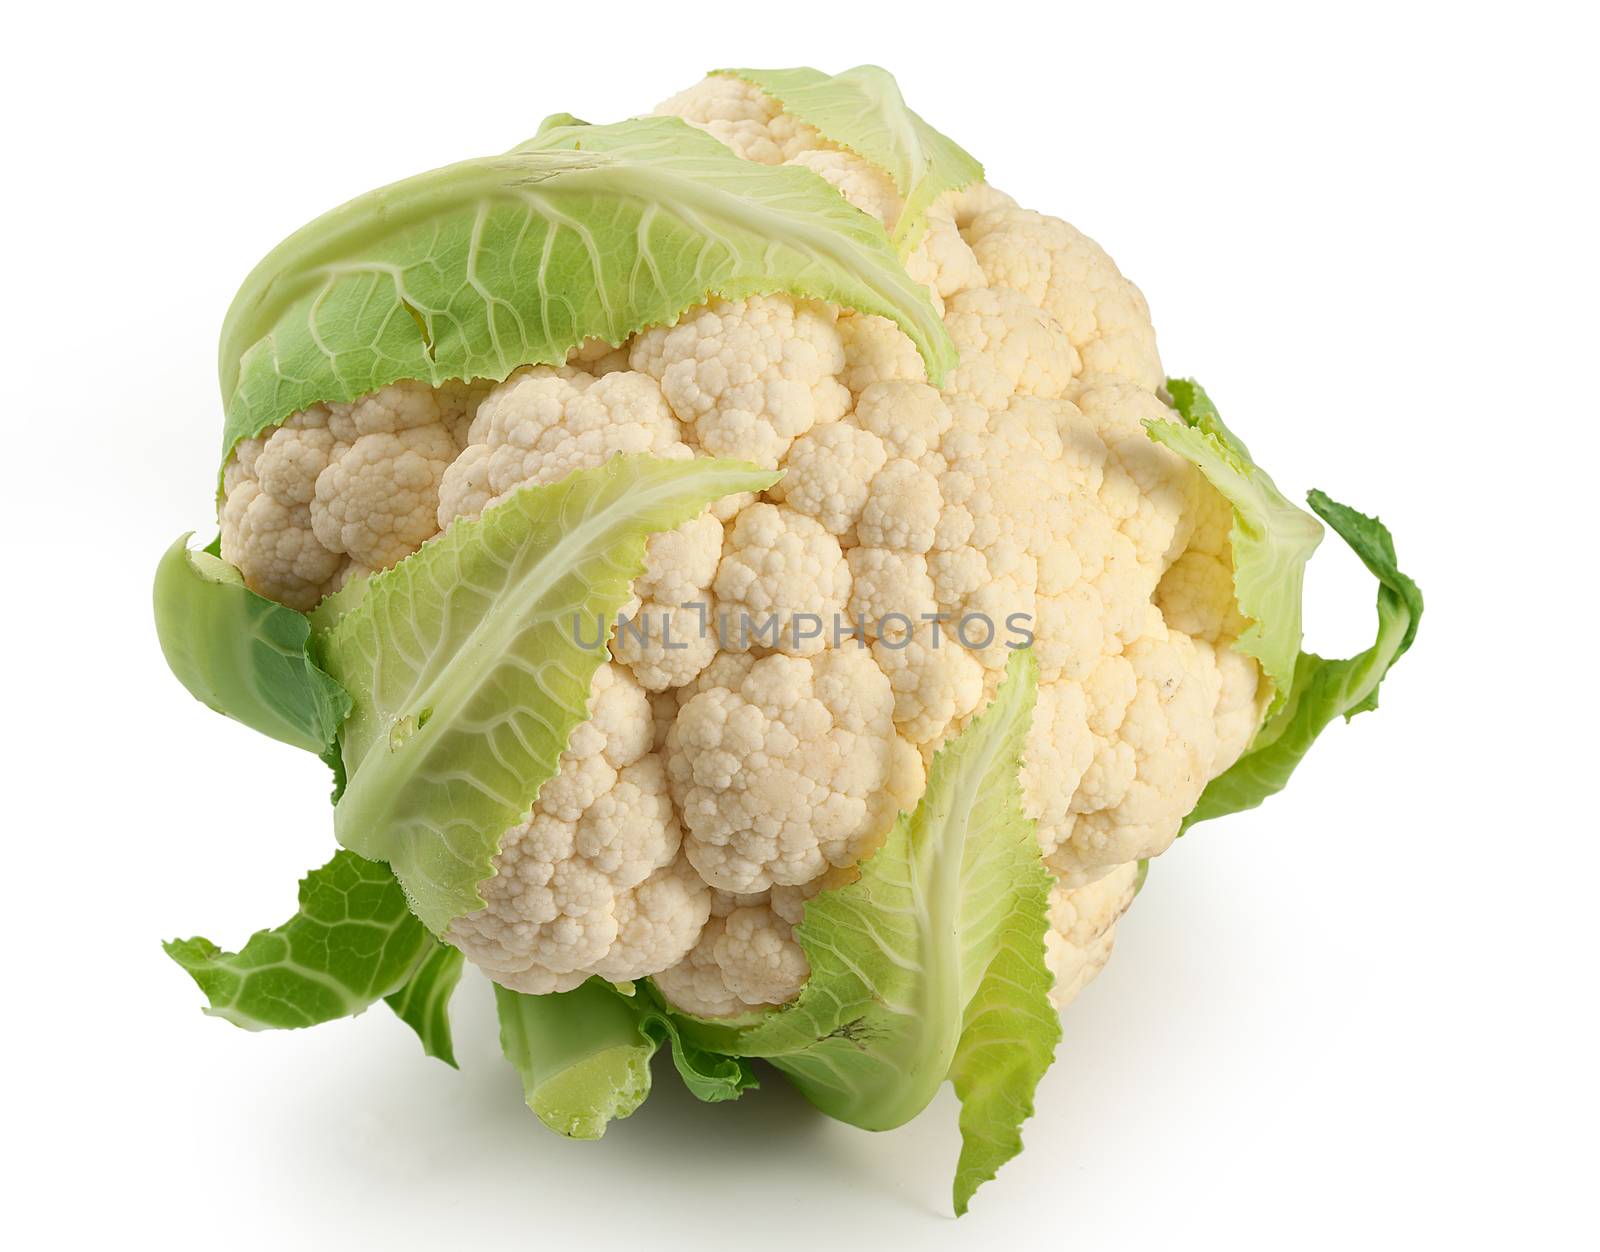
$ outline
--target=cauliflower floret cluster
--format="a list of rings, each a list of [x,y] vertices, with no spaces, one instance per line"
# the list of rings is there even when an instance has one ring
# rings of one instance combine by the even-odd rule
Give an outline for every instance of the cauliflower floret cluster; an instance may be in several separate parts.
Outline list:
[[[436,532],[440,481],[465,446],[466,424],[489,387],[483,382],[449,384],[435,389],[413,381],[388,385],[349,404],[324,404],[296,413],[276,429],[240,443],[224,473],[225,502],[220,515],[223,558],[239,567],[254,590],[297,609],[309,609],[352,574],[386,568],[408,555]]]
[[[1138,864],[1131,861],[1085,887],[1070,888],[1060,883],[1052,890],[1049,907],[1050,928],[1046,933],[1046,960],[1056,978],[1049,997],[1058,1008],[1064,1008],[1098,973],[1110,957],[1117,922],[1131,904],[1137,888]]]
[[[687,857],[709,884],[722,890],[752,894],[776,885],[801,886],[836,868],[852,865],[879,842],[900,809],[913,807],[924,783],[921,756],[895,731],[890,683],[865,650],[850,647],[824,650],[815,657],[724,655],[689,690],[666,738],[666,758],[673,794],[688,831]]]
[[[805,900],[820,887],[821,879],[814,884],[753,894],[713,892],[710,919],[689,957],[656,975],[656,984],[676,1007],[704,1017],[734,1016],[794,999],[810,973],[809,964],[792,931],[802,918]]]
[[[735,496],[649,543],[645,568],[593,688],[591,712],[526,820],[505,835],[481,910],[456,921],[447,937],[500,983],[525,993],[568,989],[594,974],[618,980],[650,975],[676,1006],[720,1017],[793,999],[809,971],[793,932],[811,894],[845,879],[921,794],[931,756],[987,705],[1013,646],[1032,642],[1041,677],[1021,783],[1055,887],[1047,952],[1062,1005],[1103,966],[1141,860],[1165,850],[1205,785],[1240,755],[1259,721],[1265,692],[1255,663],[1231,646],[1245,626],[1232,599],[1228,506],[1186,461],[1148,439],[1143,420],[1168,415],[1146,301],[1092,240],[982,184],[939,198],[906,265],[942,315],[960,362],[935,389],[913,344],[892,321],[779,295],[710,301],[619,346],[586,343],[562,365],[522,369],[501,383],[394,384],[348,405],[318,405],[239,447],[224,476],[223,553],[261,593],[305,610],[351,575],[389,566],[441,531],[525,484],[548,483],[623,453],[740,458],[785,473],[763,497]],[[662,105],[753,162],[804,166],[892,228],[904,207],[891,179],[735,77],[713,77]]]

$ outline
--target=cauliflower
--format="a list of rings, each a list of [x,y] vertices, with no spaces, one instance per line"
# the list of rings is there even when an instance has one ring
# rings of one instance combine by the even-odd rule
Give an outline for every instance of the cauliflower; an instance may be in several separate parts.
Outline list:
[[[1283,497],[1192,381],[1165,378],[1145,298],[1090,238],[990,187],[972,158],[909,111],[885,72],[865,66],[831,78],[811,70],[719,72],[632,121],[593,128],[560,114],[512,153],[419,176],[420,221],[388,210],[411,194],[357,200],[307,229],[315,241],[350,217],[348,263],[300,273],[317,247],[276,251],[247,282],[223,331],[230,448],[221,475],[220,558],[175,544],[157,575],[158,626],[173,669],[207,703],[338,764],[340,855],[302,885],[302,916],[235,956],[197,939],[169,947],[228,1017],[247,1025],[306,1024],[386,997],[433,1049],[448,1027],[427,1016],[468,960],[496,983],[505,1050],[522,1071],[530,1104],[563,1133],[589,1135],[642,1099],[649,1055],[666,1039],[683,1078],[704,1099],[730,1098],[752,1083],[745,1057],[770,1058],[823,1110],[873,1130],[901,1124],[952,1080],[968,1133],[956,1205],[1011,1152],[1067,1003],[1099,972],[1147,867],[1192,822],[1254,804],[1278,788],[1326,723],[1374,706],[1377,682],[1413,639],[1422,602],[1379,523],[1313,492],[1311,503],[1384,584],[1374,649],[1343,662],[1300,653],[1300,578],[1322,528]],[[538,1049],[557,1038],[571,1074],[548,1075]]]
[[[1168,412],[1145,300],[1098,247],[1063,221],[1025,210],[982,185],[941,198],[907,269],[938,299],[960,362],[935,389],[914,346],[890,320],[778,294],[709,302],[618,347],[586,343],[563,366],[523,369],[485,392],[394,384],[348,406],[315,406],[238,449],[225,479],[223,550],[252,587],[293,607],[308,608],[346,571],[381,569],[523,485],[553,482],[618,455],[731,456],[786,472],[762,499],[738,498],[652,540],[587,730],[569,748],[526,823],[505,836],[482,911],[458,920],[448,938],[501,983],[526,992],[568,989],[590,975],[660,978],[702,1011],[785,1001],[801,988],[787,922],[763,904],[708,917],[708,890],[747,894],[812,885],[876,847],[899,810],[914,807],[931,755],[982,709],[1024,628],[1040,657],[1042,685],[1024,767],[1024,798],[1047,863],[1063,885],[1080,891],[1166,849],[1206,784],[1244,751],[1264,707],[1257,665],[1229,647],[1248,625],[1234,607],[1226,503],[1186,459],[1148,439],[1141,422]],[[743,80],[715,76],[662,105],[755,163],[803,165],[892,229],[905,203],[883,172],[792,118]],[[642,735],[646,692],[677,692],[679,706],[660,746],[629,744],[626,760],[591,739],[625,689]],[[620,920],[655,882],[673,883],[684,905],[679,924],[651,926],[647,947]],[[1104,958],[1086,959],[1082,922],[1073,920],[1048,946],[1062,988],[1077,987]],[[584,851],[598,823],[632,850],[612,871]]]

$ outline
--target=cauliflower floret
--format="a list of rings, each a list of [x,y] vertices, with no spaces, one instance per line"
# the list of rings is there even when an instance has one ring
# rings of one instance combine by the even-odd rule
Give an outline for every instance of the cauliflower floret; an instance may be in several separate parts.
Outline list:
[[[223,474],[225,501],[219,517],[222,557],[239,568],[247,584],[258,593],[301,610],[310,609],[324,595],[344,560],[321,545],[312,528],[309,508],[317,479],[339,447],[328,427],[329,408],[319,405],[292,415],[277,429],[239,442]]]
[[[933,287],[938,294],[946,299],[961,292],[986,286],[988,280],[970,247],[960,232],[955,214],[959,193],[946,193],[931,204],[927,212],[926,232],[917,251],[926,257],[926,267]]]
[[[591,688],[590,719],[575,731],[555,777],[544,785],[528,819],[503,835],[493,877],[479,886],[485,907],[453,922],[445,938],[504,986],[533,995],[571,989],[595,973],[617,980],[645,976],[678,961],[693,945],[709,912],[710,893],[703,882],[676,863],[682,838],[660,758],[650,753],[653,727],[647,696],[619,667],[601,665]]]
[[[853,630],[866,638],[881,638],[898,642],[919,623],[942,617],[925,556],[880,548],[859,546],[848,550],[847,559],[850,575],[849,619],[839,630]]]
[[[1090,376],[1080,379],[1071,396],[1076,406],[1094,428],[1106,451],[1098,497],[1123,534],[1134,544],[1137,559],[1158,578],[1189,540],[1197,513],[1201,476],[1190,462],[1150,439],[1143,423],[1147,420],[1172,420],[1172,414],[1156,396],[1117,378]]]
[[[224,474],[224,504],[220,515],[223,557],[239,567],[248,586],[303,611],[339,585],[351,566],[369,570],[385,568],[408,555],[438,530],[434,515],[439,481],[459,450],[453,432],[481,394],[476,384],[450,383],[436,390],[417,382],[390,384],[350,404],[317,405],[291,416],[274,431],[240,442]]]
[[[723,525],[708,511],[674,529],[654,535],[647,546],[644,571],[633,585],[634,593],[645,600],[665,605],[681,605],[691,603],[704,594],[714,579],[722,554],[724,539]]]
[[[698,942],[683,961],[655,976],[655,984],[677,1008],[706,1017],[734,1016],[771,1005],[787,1003],[798,995],[810,973],[809,963],[793,932],[804,916],[806,902],[821,891],[845,885],[857,876],[855,868],[833,869],[802,885],[775,885],[767,892],[747,894],[713,890],[710,918]]]
[[[1000,286],[963,291],[949,302],[944,322],[960,355],[960,365],[945,379],[945,391],[972,397],[988,408],[1004,407],[1013,396],[1059,397],[1069,388],[1081,367],[1077,352],[1053,318],[1016,291]]]
[[[986,697],[985,672],[978,660],[961,647],[947,627],[937,622],[918,625],[909,635],[875,640],[872,645],[873,657],[888,678],[894,693],[894,720],[898,733],[918,747],[938,741],[953,724],[971,714]]]
[[[1046,962],[1055,979],[1049,998],[1058,1009],[1064,1009],[1099,972],[1110,957],[1117,922],[1133,902],[1138,876],[1138,862],[1129,862],[1087,886],[1072,888],[1057,884],[1051,891],[1049,913],[1050,927],[1045,936]]]
[[[953,221],[964,237],[972,224],[980,215],[991,210],[1017,208],[1016,202],[1012,197],[984,182],[979,182],[948,194],[943,200],[948,207]]]
[[[620,982],[659,972],[660,964],[692,949],[701,935],[708,915],[709,889],[685,858],[680,857],[670,865],[658,870],[634,889],[622,892],[617,898],[615,913],[616,937],[607,955],[593,965],[592,974]]]
[[[407,556],[438,530],[437,514],[440,481],[458,453],[448,424],[455,414],[442,411],[432,389],[420,383],[406,382],[388,385],[350,405],[329,405],[328,429],[337,440],[327,465],[318,475],[309,505],[312,527],[320,543],[331,552],[346,554],[357,563],[373,570],[386,568]]]
[[[770,295],[736,301],[716,300],[684,315],[675,326],[651,329],[636,337],[629,354],[632,368],[657,379],[672,410],[707,454],[744,460],[775,469],[792,442],[816,425],[835,421],[848,410],[852,397],[837,377],[844,368],[844,354],[833,311],[825,306]]]
[[[647,543],[645,569],[632,587],[638,602],[627,623],[619,622],[610,647],[613,658],[628,666],[645,689],[655,692],[686,685],[713,660],[720,644],[714,624],[718,610],[711,586],[721,557],[724,539],[723,526],[709,510],[672,530],[653,535]]]
[[[614,660],[626,666],[645,690],[658,693],[682,686],[695,678],[715,658],[720,644],[715,624],[719,613],[715,599],[707,591],[697,601],[676,606],[649,601],[635,602],[636,608],[620,614],[608,649]]]
[[[777,654],[718,671],[712,682],[685,702],[667,738],[668,772],[687,833],[688,859],[711,885],[728,891],[755,892],[775,884],[804,884],[830,866],[851,865],[884,836],[898,809],[914,803],[923,783],[920,756],[893,731],[893,697],[888,681],[864,650],[847,648],[808,659]]]
[[[764,645],[797,655],[814,655],[827,646],[832,624],[842,613],[850,592],[850,572],[838,540],[812,517],[767,503],[756,503],[740,514],[730,532],[713,587],[726,627],[722,645],[735,651]]]
[[[1196,499],[1187,547],[1166,570],[1155,595],[1167,624],[1196,638],[1213,642],[1236,639],[1249,624],[1237,608],[1233,587],[1231,532],[1233,520],[1232,505],[1201,476],[1196,486]]]
[[[348,445],[340,443],[326,425],[330,412],[323,405],[297,414],[282,426],[265,435],[241,444],[236,464],[229,470],[240,470],[255,477],[263,493],[286,505],[309,505],[315,497],[317,479],[333,460],[347,450]]]
[[[655,114],[677,116],[710,134],[745,159],[768,165],[779,165],[806,151],[827,145],[815,129],[782,112],[781,104],[742,79],[729,76],[712,76],[658,105]]]
[[[250,572],[244,578],[251,590],[304,612],[325,596],[345,559],[321,546],[310,524],[310,510],[303,504],[286,504],[270,495],[253,479],[244,479],[229,495],[222,511],[222,559]]]
[[[793,936],[793,924],[778,916],[769,903],[734,907],[723,916],[712,917],[703,930],[698,943],[683,961],[654,976],[656,985],[677,1008],[705,1017],[728,1017],[770,1005],[783,1004],[797,996],[810,972],[806,957]]]
[[[1171,843],[1185,814],[1194,807],[1219,758],[1216,713],[1221,695],[1221,681],[1211,649],[1161,625],[1158,614],[1152,632],[1133,642],[1123,657],[1134,681],[1131,697],[1114,720],[1112,733],[1097,737],[1096,752],[1083,776],[1066,821],[1058,826],[1042,817],[1038,829],[1049,867],[1069,886],[1089,882],[1124,862],[1157,855]]]
[[[488,394],[480,404],[469,435],[470,443],[445,473],[439,490],[438,521],[444,527],[457,517],[476,517],[491,504],[521,486],[557,482],[575,470],[599,467],[615,455],[648,454],[668,459],[686,459],[694,455],[654,379],[636,372],[613,372],[601,377],[570,368],[539,367],[518,372]]]
[[[891,320],[874,314],[851,313],[840,317],[837,326],[845,363],[839,379],[851,393],[858,396],[874,384],[897,382],[917,383],[926,381],[925,364],[911,339]]]
[[[248,585],[258,593],[302,611],[312,608],[330,588],[345,560],[339,554],[330,552],[317,541],[307,505],[286,504],[265,491],[257,480],[240,475],[229,492],[220,517],[222,558],[240,568]]]
[[[1262,723],[1271,689],[1263,679],[1261,669],[1253,658],[1236,650],[1232,644],[1210,644],[1203,640],[1194,640],[1196,650],[1211,652],[1218,673],[1219,691],[1214,717],[1217,743],[1208,773],[1214,776],[1231,767],[1248,747]]]
[[[861,543],[915,554],[926,553],[933,545],[944,503],[938,476],[911,460],[899,458],[887,464],[872,480],[857,528]]]
[[[441,424],[432,423],[412,429],[363,435],[318,478],[316,496],[309,507],[312,526],[320,542],[331,551],[348,554],[352,560],[372,569],[386,568],[405,557],[437,531],[438,483],[457,454],[453,440]]]
[[[866,502],[872,478],[884,465],[888,455],[880,438],[850,422],[840,422],[821,427],[796,441],[783,461],[784,477],[767,491],[770,498],[820,522],[822,526],[846,544],[853,542],[854,527]]]
[[[1057,682],[1040,685],[1027,738],[1021,780],[1025,815],[1037,820],[1037,829],[1045,854],[1053,851],[1062,830],[1069,827],[1073,819],[1071,803],[1095,754],[1097,741],[1089,725],[1089,701],[1082,685],[1072,682]]]
[[[954,415],[937,390],[921,381],[880,381],[863,389],[856,405],[854,421],[862,429],[877,434],[892,456],[913,461],[936,473],[943,471],[944,463],[938,452],[941,441],[954,422]]]
[[[1099,246],[1063,221],[1024,209],[1001,206],[978,213],[961,230],[991,286],[1013,288],[1055,318],[1082,359],[1085,371],[1117,375],[1153,392],[1164,380],[1147,305],[1140,290],[1127,280]]]

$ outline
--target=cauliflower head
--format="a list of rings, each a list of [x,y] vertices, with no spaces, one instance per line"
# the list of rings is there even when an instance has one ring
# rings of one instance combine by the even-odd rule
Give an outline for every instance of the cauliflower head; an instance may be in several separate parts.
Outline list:
[[[418,175],[340,206],[284,241],[247,278],[225,319],[220,361],[226,412],[217,547],[171,546],[156,573],[157,632],[174,673],[203,702],[333,766],[335,859],[305,877],[297,915],[230,954],[200,937],[166,945],[223,1017],[250,1028],[310,1025],[385,1001],[435,1055],[452,1062],[447,1003],[467,961],[494,981],[502,1049],[521,1075],[528,1106],[562,1135],[593,1138],[645,1098],[659,1047],[699,1099],[737,1098],[765,1058],[824,1113],[868,1130],[903,1125],[949,1080],[962,1106],[955,1211],[1021,1147],[1020,1128],[1061,1035],[1060,1012],[1102,968],[1149,865],[1191,824],[1254,806],[1281,788],[1324,726],[1376,706],[1378,683],[1414,638],[1423,603],[1382,524],[1313,490],[1308,514],[1286,499],[1194,381],[1165,376],[1145,298],[1092,239],[990,186],[975,159],[909,109],[886,72],[866,65],[833,77],[808,69],[719,71],[643,116],[596,127],[558,113],[516,149]],[[1377,638],[1365,652],[1334,661],[1301,650],[1301,588],[1322,519],[1379,581]]]
[[[933,754],[987,706],[1014,646],[1032,642],[1041,680],[1023,768],[1024,804],[1057,887],[1047,952],[1063,1004],[1103,965],[1138,862],[1164,851],[1206,786],[1243,752],[1261,719],[1266,691],[1256,662],[1232,647],[1247,625],[1233,598],[1228,505],[1189,460],[1147,438],[1143,422],[1170,414],[1146,300],[1095,242],[981,182],[934,198],[905,268],[940,312],[958,361],[937,387],[905,331],[884,316],[780,293],[707,301],[614,345],[590,340],[557,366],[522,367],[502,382],[394,383],[348,404],[317,404],[238,444],[224,474],[221,553],[259,593],[303,611],[352,579],[389,566],[515,491],[637,452],[664,458],[732,457],[783,473],[767,492],[730,497],[648,543],[645,570],[594,683],[589,716],[524,822],[505,833],[481,909],[455,921],[446,937],[500,984],[526,993],[569,990],[594,974],[618,981],[650,976],[681,1009],[712,1017],[791,1000],[805,982],[806,960],[793,935],[807,897],[874,850],[900,811],[915,807]],[[749,81],[719,74],[661,105],[753,164],[803,166],[892,232],[908,209],[889,174],[793,115]]]

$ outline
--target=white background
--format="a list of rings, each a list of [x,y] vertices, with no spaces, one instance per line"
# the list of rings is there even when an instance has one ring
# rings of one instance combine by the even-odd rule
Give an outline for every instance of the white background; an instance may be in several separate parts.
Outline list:
[[[570,1248],[1028,1247],[1594,1246],[1596,749],[1595,540],[1595,31],[1577,5],[1261,7],[869,3],[488,5],[35,6],[7,18],[4,295],[6,885],[5,1140],[22,1158],[2,1220],[23,1246]],[[165,672],[149,618],[148,583],[158,555],[184,529],[210,534],[209,497],[221,420],[213,376],[216,329],[235,286],[262,251],[324,208],[387,180],[518,142],[557,109],[602,121],[640,111],[720,64],[848,66],[865,60],[893,68],[913,106],[984,159],[995,184],[1095,235],[1150,297],[1168,369],[1200,376],[1278,483],[1381,511],[1429,602],[1418,644],[1385,686],[1381,712],[1331,729],[1283,797],[1189,836],[1156,864],[1105,975],[1073,1007],[1027,1145],[959,1223],[948,1218],[954,1103],[946,1097],[907,1129],[875,1137],[824,1121],[776,1084],[734,1106],[698,1107],[671,1082],[599,1144],[567,1144],[538,1126],[494,1044],[487,984],[472,979],[455,1002],[462,1073],[428,1060],[384,1009],[305,1033],[252,1036],[201,1015],[197,990],[159,951],[161,938],[203,933],[231,946],[290,913],[296,879],[331,847],[323,766],[204,711]],[[1330,537],[1313,566],[1309,644],[1341,655],[1370,639],[1372,585]]]

